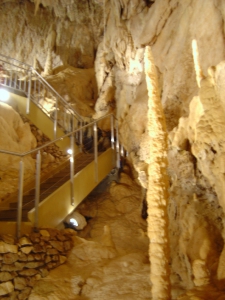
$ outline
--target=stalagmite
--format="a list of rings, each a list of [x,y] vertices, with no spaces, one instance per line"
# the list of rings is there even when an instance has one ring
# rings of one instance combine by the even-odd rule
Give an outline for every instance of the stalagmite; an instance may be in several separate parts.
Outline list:
[[[149,251],[150,262],[151,264],[150,278],[152,285],[152,300],[165,300],[170,299],[170,285],[168,259],[169,259],[168,226],[167,206],[168,198],[167,189],[168,191],[167,160],[167,137],[165,120],[160,98],[156,71],[150,47],[148,46],[145,50],[145,70],[148,93],[148,133],[150,141],[150,162],[148,168],[148,188],[147,193],[148,215],[148,235],[150,240]]]

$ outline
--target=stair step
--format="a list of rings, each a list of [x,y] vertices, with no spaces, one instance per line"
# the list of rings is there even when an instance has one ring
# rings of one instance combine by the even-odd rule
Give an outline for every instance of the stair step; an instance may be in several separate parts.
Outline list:
[[[11,221],[11,220],[15,221],[17,218],[17,211],[16,209],[10,210],[4,210],[0,211],[0,220],[3,221]],[[27,214],[29,210],[28,211],[27,209],[22,211],[22,220],[24,221],[28,221],[28,219]]]
[[[42,182],[40,186],[40,202],[47,198],[51,194],[66,182],[70,179],[70,163],[68,162],[61,171],[55,174],[51,177]],[[22,217],[23,221],[27,221],[27,214],[35,205],[35,189],[30,190],[30,191],[23,195],[23,208]],[[13,199],[14,202],[9,203],[9,209],[4,209],[0,211],[0,221],[15,221],[17,217],[17,198]],[[80,153],[76,158],[74,168],[74,174],[78,173],[81,170],[87,165],[94,159],[94,154],[88,154]]]

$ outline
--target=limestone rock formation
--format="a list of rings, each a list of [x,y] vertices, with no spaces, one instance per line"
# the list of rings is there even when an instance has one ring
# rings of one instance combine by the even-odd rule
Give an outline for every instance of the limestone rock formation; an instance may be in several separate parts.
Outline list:
[[[0,102],[0,140],[1,150],[12,151],[19,153],[22,153],[31,150],[36,147],[36,140],[30,129],[29,123],[24,123],[20,116],[12,107],[7,104]],[[13,156],[5,153],[0,153],[1,160],[0,173],[0,181],[1,191],[0,193],[1,197],[13,191],[17,188],[18,184],[19,164],[21,157],[17,156]],[[35,167],[35,160],[29,155],[23,159],[24,163],[25,173],[25,180],[34,173]]]
[[[114,218],[118,213],[127,213],[126,220],[129,224],[136,216],[131,209],[136,206],[137,181],[142,186],[138,190],[143,197],[143,190],[148,188],[149,144],[147,128],[148,110],[148,95],[144,69],[144,52],[146,45],[151,48],[158,79],[158,91],[166,121],[166,128],[169,138],[168,153],[169,199],[168,206],[170,253],[169,261],[172,299],[223,299],[225,274],[224,273],[224,211],[225,207],[224,190],[224,76],[224,28],[225,12],[224,1],[189,0],[185,1],[173,0],[94,0],[90,1],[44,0],[34,0],[18,1],[0,1],[0,52],[36,66],[39,72],[45,75],[47,80],[64,95],[69,102],[74,103],[73,98],[78,98],[75,102],[81,114],[89,118],[97,118],[111,112],[116,116],[119,127],[120,141],[128,155],[127,159],[134,167],[132,179],[135,184],[133,195],[126,195],[130,185],[124,182],[111,184],[111,193],[119,198],[113,202],[107,199],[99,204],[105,215]],[[78,295],[83,285],[86,296],[92,299],[101,299],[98,292],[104,281],[103,293],[109,298],[111,288],[106,292],[106,282],[102,279],[110,270],[111,264],[120,268],[123,275],[137,270],[130,261],[142,261],[143,256],[139,253],[113,261],[91,275],[87,280],[77,276],[74,294]],[[135,234],[131,244],[140,249],[138,242],[146,235],[142,230],[139,236]],[[119,223],[110,227],[113,243],[115,244],[114,232],[118,229]],[[8,136],[16,139],[16,134],[3,124]],[[37,286],[36,299],[40,299],[41,286]],[[83,252],[85,247],[80,246],[80,258],[88,254]],[[99,126],[109,130],[109,123],[100,123]],[[94,67],[97,85],[92,82],[93,71]],[[108,221],[107,216],[101,225],[102,231]],[[111,277],[108,282],[112,288],[115,277]],[[135,292],[129,291],[126,297],[130,299]],[[97,238],[97,234],[94,227],[91,236]],[[82,74],[80,90],[78,71]],[[112,294],[113,299],[120,299],[118,294]],[[53,273],[53,281],[60,275]],[[115,253],[109,250],[107,258]],[[101,262],[105,254],[100,251]],[[151,297],[143,293],[142,299]],[[80,91],[86,89],[84,98]],[[91,210],[92,217],[97,213]],[[131,202],[127,206],[128,196]],[[76,260],[76,267],[81,265]],[[128,265],[130,271],[125,273]],[[71,256],[71,264],[75,259]],[[140,282],[139,289],[143,287]]]
[[[170,299],[170,282],[169,261],[168,216],[167,212],[168,206],[168,179],[167,170],[168,164],[167,155],[168,145],[165,119],[159,94],[157,74],[154,63],[150,47],[146,47],[145,56],[145,72],[149,98],[148,103],[148,119],[147,128],[149,143],[149,156],[147,197],[148,215],[148,234],[150,242],[149,249],[149,254],[151,266],[150,269],[150,277],[152,284],[152,299]]]
[[[65,67],[61,66],[53,70],[53,74],[50,76],[45,76],[45,78],[48,82],[69,104],[82,116],[91,118],[94,112],[94,106],[97,99],[97,88],[94,69],[92,68],[88,69],[74,68],[71,66]]]

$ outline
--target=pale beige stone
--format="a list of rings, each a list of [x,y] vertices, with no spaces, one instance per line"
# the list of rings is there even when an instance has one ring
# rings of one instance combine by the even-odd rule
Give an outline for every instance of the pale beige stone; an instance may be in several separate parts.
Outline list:
[[[65,250],[65,251],[69,251],[72,247],[72,243],[69,241],[65,241],[63,244],[63,246]]]
[[[25,264],[25,268],[28,268],[31,269],[29,268],[33,269],[38,268],[44,265],[44,262],[28,262]]]
[[[25,264],[26,263],[16,262],[14,263],[16,264],[11,264],[7,265],[7,264],[2,265],[1,270],[2,271],[9,271],[7,272],[19,271],[23,269]]]
[[[40,268],[39,270],[42,278],[46,277],[49,273],[49,271],[45,268]]]
[[[27,255],[25,253],[21,252],[19,252],[18,255],[18,261],[27,261],[28,259]]]
[[[40,244],[35,244],[33,247],[32,251],[35,253],[41,253],[45,252],[45,248],[42,244],[41,246],[41,242]]]
[[[28,254],[27,259],[29,261],[34,261],[35,259],[35,255],[31,254]]]
[[[45,260],[45,264],[49,263],[49,261],[50,263],[52,259],[50,255],[46,255]]]
[[[201,286],[208,285],[210,280],[209,276],[209,272],[205,263],[203,260],[194,260],[192,264],[194,278],[194,282],[196,286]]]
[[[25,269],[23,270],[18,272],[19,275],[21,276],[25,276],[25,277],[29,276],[33,276],[39,273],[38,272],[38,271],[34,269]]]
[[[41,230],[39,231],[41,235],[42,236],[49,237],[50,235],[50,233],[46,230]]]
[[[31,288],[30,287],[26,287],[26,288],[22,290],[20,294],[18,295],[18,299],[20,300],[27,299],[31,292]]]
[[[6,295],[14,291],[14,287],[11,281],[7,281],[9,282],[1,283],[0,284],[0,296]]]
[[[0,241],[0,253],[18,253],[18,247],[19,246],[15,245],[8,244],[2,241]]]
[[[50,243],[49,241],[50,245],[60,252],[63,252],[64,251],[63,244],[62,242],[58,241],[50,241]]]
[[[14,245],[15,243],[15,237],[11,235],[7,234],[8,235],[4,234],[6,235],[2,235],[1,238],[4,242],[10,244]]]
[[[19,240],[18,244],[22,247],[24,246],[28,246],[32,245],[32,243],[29,238],[25,237],[21,237]]]
[[[12,274],[8,272],[0,272],[0,281],[3,282],[12,280],[13,278]]]
[[[57,249],[55,249],[49,248],[51,249],[48,248],[46,252],[47,255],[55,255],[59,253]]]
[[[59,262],[60,264],[64,264],[66,262],[67,258],[64,256],[60,255],[59,258]]]
[[[25,278],[21,277],[16,277],[14,280],[14,286],[16,290],[22,290],[27,286],[27,282]]]
[[[40,261],[42,258],[43,257],[39,254],[35,254],[34,257],[35,260]]]
[[[30,254],[31,252],[34,248],[33,246],[25,246],[21,248],[20,247],[21,252],[23,252],[25,254]]]
[[[18,254],[16,253],[7,253],[3,255],[3,263],[6,264],[12,264],[18,260]]]

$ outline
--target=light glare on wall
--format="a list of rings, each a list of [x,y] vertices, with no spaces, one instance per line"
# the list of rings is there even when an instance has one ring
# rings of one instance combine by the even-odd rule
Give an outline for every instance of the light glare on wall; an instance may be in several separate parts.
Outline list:
[[[10,95],[8,91],[2,88],[0,88],[0,101],[7,101],[9,99]]]

